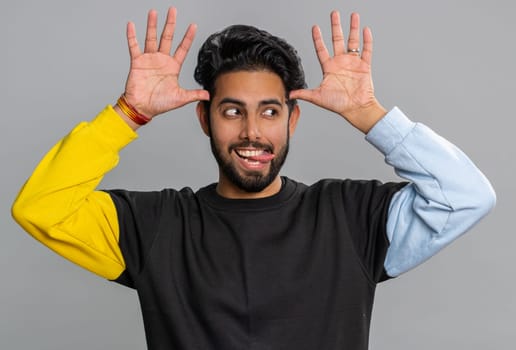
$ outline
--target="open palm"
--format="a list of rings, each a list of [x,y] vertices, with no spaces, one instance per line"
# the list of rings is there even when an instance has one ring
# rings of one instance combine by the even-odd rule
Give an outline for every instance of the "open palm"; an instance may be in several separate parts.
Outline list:
[[[361,126],[364,121],[360,119],[364,111],[373,106],[378,106],[374,93],[371,70],[372,46],[372,35],[369,28],[365,28],[363,32],[363,50],[361,55],[358,50],[360,46],[359,33],[360,23],[358,14],[352,13],[351,18],[350,31],[346,48],[338,11],[334,11],[331,15],[332,35],[332,41],[334,54],[332,57],[324,43],[319,26],[313,26],[312,33],[314,45],[323,73],[323,79],[319,86],[313,89],[304,89],[292,91],[289,98],[302,99],[339,114],[360,129],[368,129]]]
[[[208,92],[204,90],[186,90],[181,87],[178,80],[181,68],[195,35],[196,26],[192,24],[188,28],[181,42],[172,56],[170,52],[175,29],[176,15],[176,8],[170,8],[167,15],[167,19],[158,46],[157,35],[157,15],[156,11],[150,11],[148,17],[144,52],[140,50],[137,42],[134,24],[130,22],[127,27],[127,37],[131,61],[130,70],[125,89],[125,96],[128,102],[144,115],[150,117],[178,108],[188,103],[209,98]]]

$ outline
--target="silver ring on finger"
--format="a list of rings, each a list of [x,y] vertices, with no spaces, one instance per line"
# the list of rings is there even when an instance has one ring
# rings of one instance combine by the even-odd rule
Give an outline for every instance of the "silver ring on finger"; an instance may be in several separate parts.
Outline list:
[[[358,48],[348,48],[347,51],[348,54],[360,55],[360,49]]]

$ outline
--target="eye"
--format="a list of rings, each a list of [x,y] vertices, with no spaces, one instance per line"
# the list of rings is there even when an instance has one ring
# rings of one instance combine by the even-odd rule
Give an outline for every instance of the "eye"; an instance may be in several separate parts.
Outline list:
[[[241,114],[238,108],[228,108],[223,111],[223,114],[228,117],[235,117]]]
[[[278,111],[276,109],[272,108],[268,108],[264,110],[262,114],[268,117],[273,117],[278,115]]]

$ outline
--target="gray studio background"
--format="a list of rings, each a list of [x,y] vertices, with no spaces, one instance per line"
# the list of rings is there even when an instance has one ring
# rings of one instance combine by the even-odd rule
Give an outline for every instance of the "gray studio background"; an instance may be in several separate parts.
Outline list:
[[[0,349],[76,349],[145,349],[143,325],[135,292],[97,277],[55,255],[23,232],[10,217],[10,207],[20,187],[44,153],[79,121],[92,119],[107,103],[114,103],[124,87],[129,62],[125,37],[126,21],[134,20],[142,44],[147,10],[156,7],[162,24],[168,5],[178,6],[178,39],[190,21],[199,23],[198,35],[183,70],[182,81],[185,87],[195,87],[192,76],[197,49],[208,34],[233,23],[254,24],[281,36],[297,47],[303,59],[309,84],[313,88],[320,80],[320,70],[311,44],[310,25],[320,23],[329,46],[329,11],[339,8],[347,28],[349,12],[360,11],[363,24],[372,27],[375,41],[374,78],[378,99],[388,108],[397,105],[415,120],[423,122],[459,146],[474,160],[492,182],[498,194],[497,208],[467,235],[420,268],[378,287],[371,333],[371,349],[514,349],[516,325],[516,286],[513,260],[516,237],[512,223],[516,186],[514,180],[515,169],[514,112],[516,69],[514,2],[508,0],[470,1],[435,0],[431,1],[385,0],[352,1],[208,0],[145,1],[129,0],[48,1],[20,0],[0,4],[2,45],[1,66],[0,209]],[[140,138],[123,150],[119,166],[105,178],[101,186],[148,190],[189,185],[196,188],[216,180],[216,166],[194,114],[193,104],[161,117],[140,131]],[[338,117],[302,102],[302,115],[283,174],[308,183],[323,177],[379,178],[386,181],[398,179],[376,151],[363,140],[363,136]]]

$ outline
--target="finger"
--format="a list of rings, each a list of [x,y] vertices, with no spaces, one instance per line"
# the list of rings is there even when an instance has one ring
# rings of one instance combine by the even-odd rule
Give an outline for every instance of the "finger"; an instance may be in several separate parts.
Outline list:
[[[157,12],[154,10],[150,10],[148,14],[147,23],[147,28],[146,35],[144,52],[147,53],[157,52]]]
[[[207,90],[199,89],[196,89],[192,90],[186,90],[185,93],[185,104],[186,104],[197,101],[209,100],[210,96],[209,97],[209,93]]]
[[[345,53],[345,41],[343,33],[340,19],[340,15],[338,11],[332,11],[331,16],[331,25],[332,37],[333,49],[334,55],[337,55]]]
[[[372,60],[373,44],[373,40],[372,33],[370,29],[371,28],[366,27],[363,31],[363,45],[362,60],[366,61],[370,65]]]
[[[166,54],[170,54],[171,47],[175,29],[176,21],[176,16],[177,12],[176,8],[169,8],[165,25],[161,36],[159,48],[159,52]]]
[[[359,14],[357,13],[353,13],[351,14],[350,25],[350,29],[347,48],[348,50],[353,49],[359,49],[360,47],[360,32],[359,34],[360,27],[360,23]]]
[[[317,26],[313,26],[312,31],[313,42],[318,59],[321,64],[321,65],[325,62],[330,58],[330,56],[322,38],[321,29]]]
[[[172,110],[186,105],[193,102],[200,101],[209,100],[209,91],[200,89],[189,90],[185,90],[181,89],[178,98],[172,102],[173,105]]]
[[[310,89],[298,89],[300,90],[295,90],[291,91],[289,95],[289,99],[299,99],[312,103],[314,103],[315,99],[315,91]]]
[[[181,66],[184,61],[186,56],[191,46],[195,36],[195,34],[197,27],[195,24],[190,24],[181,42],[177,48],[174,54],[174,58],[178,61]]]
[[[138,45],[137,39],[136,36],[135,26],[133,22],[129,22],[127,25],[126,33],[129,51],[131,60],[141,55],[141,51]]]

